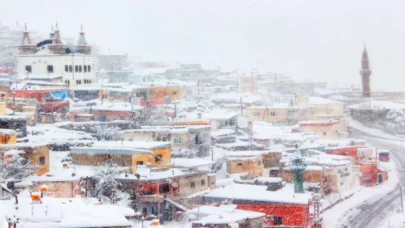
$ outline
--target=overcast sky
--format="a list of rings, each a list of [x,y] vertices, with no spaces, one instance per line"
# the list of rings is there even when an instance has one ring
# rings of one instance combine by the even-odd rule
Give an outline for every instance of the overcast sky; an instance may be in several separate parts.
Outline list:
[[[312,0],[304,1],[282,0],[275,1],[267,0],[203,0],[199,1],[187,0],[146,0],[142,1],[130,0],[71,0],[67,1],[47,0],[2,0],[0,21],[3,25],[27,22],[29,28],[48,35],[52,23],[58,22],[62,36],[76,37],[83,22],[88,41],[97,43],[104,52],[119,53],[128,53],[144,60],[177,61],[184,63],[200,63],[207,68],[219,66],[224,70],[240,69],[238,71],[249,71],[253,68],[257,68],[261,71],[277,71],[282,72],[294,78],[328,82],[332,84],[358,85],[361,79],[359,74],[361,55],[365,43],[369,52],[370,62],[373,73],[371,77],[372,89],[405,90],[405,1],[396,1]]]

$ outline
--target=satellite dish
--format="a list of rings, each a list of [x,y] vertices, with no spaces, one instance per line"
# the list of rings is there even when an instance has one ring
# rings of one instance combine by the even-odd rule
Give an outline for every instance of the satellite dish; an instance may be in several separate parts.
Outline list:
[[[174,182],[171,184],[173,188],[177,188],[178,187],[178,183],[176,182]]]

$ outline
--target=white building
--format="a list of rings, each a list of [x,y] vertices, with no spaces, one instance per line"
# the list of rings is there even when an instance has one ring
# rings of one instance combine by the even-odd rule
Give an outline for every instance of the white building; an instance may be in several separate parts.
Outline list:
[[[26,79],[30,79],[30,75],[37,76],[62,76],[63,82],[70,86],[74,86],[84,84],[91,84],[96,82],[96,70],[94,57],[90,55],[91,47],[87,43],[83,29],[81,30],[79,39],[76,46],[61,39],[59,28],[56,25],[56,30],[50,34],[50,38],[42,41],[36,45],[31,42],[28,31],[23,31],[23,38],[21,43],[19,46],[19,55],[17,58],[17,73],[26,75]]]

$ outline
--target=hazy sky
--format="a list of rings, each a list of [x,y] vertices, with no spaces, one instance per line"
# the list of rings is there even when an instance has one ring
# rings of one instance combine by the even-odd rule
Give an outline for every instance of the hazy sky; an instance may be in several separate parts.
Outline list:
[[[336,84],[360,84],[360,58],[365,42],[369,52],[372,74],[372,89],[405,90],[405,1],[373,0],[356,1],[352,0],[312,0],[304,1],[282,0],[275,1],[267,0],[203,0],[199,1],[187,0],[146,0],[142,1],[130,0],[71,0],[67,1],[47,0],[2,0],[0,20],[3,25],[27,22],[30,29],[37,30],[45,34],[49,33],[51,25],[58,21],[62,36],[77,37],[82,22],[89,41],[97,43],[106,53],[110,47],[111,53],[126,53],[146,60],[179,61],[183,63],[202,63],[205,68],[212,68],[218,66],[225,70],[239,69],[239,71],[248,71],[253,68],[259,68],[259,71],[273,71],[277,70],[297,79],[321,80]]]

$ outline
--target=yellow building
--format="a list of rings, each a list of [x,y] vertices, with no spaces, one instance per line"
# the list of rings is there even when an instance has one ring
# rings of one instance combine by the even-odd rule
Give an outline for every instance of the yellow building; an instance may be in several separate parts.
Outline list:
[[[276,125],[292,125],[299,121],[316,120],[327,120],[331,119],[334,120],[338,119],[342,126],[340,127],[342,131],[347,131],[347,127],[343,126],[346,124],[344,112],[344,104],[341,102],[318,97],[298,96],[288,96],[282,101],[286,101],[290,100],[290,103],[278,103],[267,106],[251,106],[246,109],[246,113],[249,117],[249,121],[263,121],[275,124]]]
[[[144,141],[108,141],[104,142],[100,141],[96,141],[92,147],[72,147],[71,150],[72,157],[76,164],[87,165],[98,165],[104,163],[110,159],[114,160],[118,165],[130,168],[132,173],[136,173],[136,165],[143,165],[150,163],[154,167],[161,167],[159,168],[168,167],[171,163],[171,151],[170,142]]]
[[[262,152],[256,151],[246,151],[242,152],[235,152],[226,154],[227,170],[228,174],[237,174],[235,173],[243,174],[247,174],[248,179],[253,179],[263,175],[264,167],[263,161]]]
[[[346,134],[345,133],[340,131],[339,121],[333,120],[310,120],[308,121],[303,121],[299,122],[299,130],[300,132],[313,133],[317,135],[322,139],[329,140],[334,140],[342,138],[346,136]]]
[[[17,134],[15,130],[9,129],[0,129],[0,144],[16,144],[17,140]]]
[[[40,176],[48,172],[49,172],[49,148],[47,144],[35,143],[36,144],[30,143],[20,143],[16,144],[4,144],[0,145],[0,154],[3,154],[11,150],[17,150],[25,152],[21,155],[21,156],[28,160],[30,164],[36,167],[36,169],[35,174],[39,176]]]

